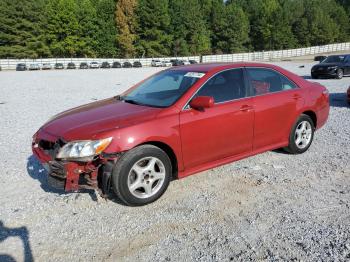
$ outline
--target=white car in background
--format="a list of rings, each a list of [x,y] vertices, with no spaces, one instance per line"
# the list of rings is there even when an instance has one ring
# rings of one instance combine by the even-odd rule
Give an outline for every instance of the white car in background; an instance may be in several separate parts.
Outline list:
[[[90,65],[91,70],[92,69],[96,69],[100,68],[100,66],[98,62],[91,62]]]
[[[186,65],[190,65],[191,63],[189,61],[185,60],[183,60],[183,64]]]
[[[169,61],[162,61],[162,66],[165,67],[171,67],[172,65],[173,64]]]
[[[151,65],[153,67],[162,67],[163,66],[161,61],[159,60],[152,60]]]
[[[47,63],[44,63],[42,66],[42,70],[48,70],[52,69],[52,68],[51,64]]]
[[[29,70],[40,70],[40,65],[36,63],[32,63],[31,65],[30,63]]]

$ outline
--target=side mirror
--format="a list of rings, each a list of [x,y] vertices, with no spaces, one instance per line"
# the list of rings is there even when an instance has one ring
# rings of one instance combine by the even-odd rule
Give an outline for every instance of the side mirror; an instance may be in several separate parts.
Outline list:
[[[206,108],[210,108],[214,106],[214,98],[209,96],[199,96],[195,98],[191,100],[191,101],[189,104],[191,108],[202,111],[202,110]]]

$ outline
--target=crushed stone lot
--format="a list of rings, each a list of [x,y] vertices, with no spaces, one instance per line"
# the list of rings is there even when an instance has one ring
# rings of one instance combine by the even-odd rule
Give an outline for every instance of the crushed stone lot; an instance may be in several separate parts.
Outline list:
[[[332,261],[350,260],[350,107],[346,104],[345,92],[350,83],[350,76],[339,80],[317,80],[330,90],[331,111],[327,125],[317,132],[311,148],[303,155],[290,155],[277,150],[265,153],[172,182],[167,191],[159,201],[144,207],[127,207],[114,200],[106,201],[93,193],[59,193],[48,187],[44,170],[31,152],[31,139],[34,132],[52,116],[60,111],[93,101],[113,96],[160,69],[156,68],[135,69],[77,70],[22,72],[0,71],[0,261],[23,261],[24,257],[38,261],[219,261],[279,260]],[[277,64],[304,77],[309,77],[312,63],[281,62]]]

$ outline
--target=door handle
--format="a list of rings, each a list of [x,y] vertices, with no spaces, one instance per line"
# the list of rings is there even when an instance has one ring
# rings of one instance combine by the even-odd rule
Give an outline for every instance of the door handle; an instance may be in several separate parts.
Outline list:
[[[248,105],[242,105],[240,109],[240,111],[244,112],[248,112],[253,109],[253,107]]]
[[[297,100],[301,98],[302,98],[302,96],[298,94],[295,94],[291,97],[293,97],[293,99]]]

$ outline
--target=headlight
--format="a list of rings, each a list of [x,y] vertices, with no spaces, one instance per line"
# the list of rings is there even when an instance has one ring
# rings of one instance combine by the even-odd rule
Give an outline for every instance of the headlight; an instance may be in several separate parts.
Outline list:
[[[99,154],[106,149],[111,142],[112,141],[112,137],[109,138],[92,141],[76,141],[70,142],[66,144],[62,147],[57,155],[57,158],[62,159],[73,159],[78,158],[91,157]]]

